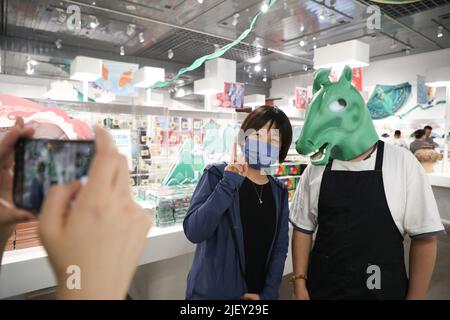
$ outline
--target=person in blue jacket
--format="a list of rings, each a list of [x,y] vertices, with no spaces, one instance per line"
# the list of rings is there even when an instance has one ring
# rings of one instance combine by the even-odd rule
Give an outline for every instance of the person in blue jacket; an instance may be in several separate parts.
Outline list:
[[[186,299],[237,299],[254,300],[263,299],[277,299],[288,249],[288,219],[289,211],[287,190],[281,182],[266,173],[264,169],[275,163],[283,161],[286,157],[292,141],[292,128],[288,117],[276,107],[262,106],[251,112],[243,122],[238,137],[239,146],[243,152],[244,159],[237,159],[235,145],[231,163],[225,162],[207,165],[193,195],[183,225],[185,234],[190,241],[197,244],[193,263],[187,279]]]

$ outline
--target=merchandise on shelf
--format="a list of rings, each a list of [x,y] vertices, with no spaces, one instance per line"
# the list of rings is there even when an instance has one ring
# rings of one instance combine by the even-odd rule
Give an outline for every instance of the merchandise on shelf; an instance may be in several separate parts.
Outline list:
[[[156,226],[161,227],[166,227],[182,223],[189,206],[192,194],[195,188],[195,185],[192,184],[188,185],[183,185],[160,187],[152,189],[142,190],[139,195],[140,198],[148,201],[156,206],[155,215]]]

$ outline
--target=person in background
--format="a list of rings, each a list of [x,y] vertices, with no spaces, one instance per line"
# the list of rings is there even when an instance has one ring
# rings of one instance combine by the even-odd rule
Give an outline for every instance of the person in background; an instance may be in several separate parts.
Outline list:
[[[91,167],[87,184],[83,187],[78,180],[70,184],[53,186],[45,198],[39,217],[40,222],[39,233],[57,280],[57,298],[62,299],[124,299],[135,271],[151,222],[141,207],[134,202],[128,185],[129,176],[126,158],[119,154],[110,135],[102,129],[96,129],[96,154]],[[24,127],[23,119],[19,119],[0,144],[0,164],[1,168],[0,187],[0,261],[7,240],[11,235],[17,223],[26,221],[34,217],[31,213],[14,207],[12,200],[12,173],[15,143],[19,137],[32,137],[33,129]],[[81,274],[81,289],[71,289],[66,286],[67,279],[71,274],[66,271],[73,265],[79,266]]]
[[[428,149],[432,148],[432,146],[426,142],[425,130],[421,129],[419,129],[414,132],[415,139],[410,145],[410,150],[413,154],[419,149]]]
[[[406,149],[408,149],[408,147],[406,143],[402,137],[401,136],[401,132],[400,130],[396,130],[394,134],[393,139],[391,141],[392,144],[397,146],[402,147]]]
[[[277,299],[288,249],[288,217],[289,211],[288,194],[285,186],[272,176],[264,174],[260,171],[278,160],[282,162],[286,157],[292,141],[292,127],[286,115],[276,107],[262,106],[251,112],[242,124],[238,140],[246,159],[237,159],[235,144],[231,162],[211,164],[206,167],[193,195],[183,225],[186,236],[190,241],[197,244],[194,259],[187,280],[186,299],[217,299],[244,300]],[[254,141],[259,147],[254,149]]]
[[[433,137],[431,137],[432,131],[432,127],[428,125],[427,124],[424,128],[425,134],[425,140],[429,145],[433,146],[433,148],[439,147],[439,145],[435,142]]]

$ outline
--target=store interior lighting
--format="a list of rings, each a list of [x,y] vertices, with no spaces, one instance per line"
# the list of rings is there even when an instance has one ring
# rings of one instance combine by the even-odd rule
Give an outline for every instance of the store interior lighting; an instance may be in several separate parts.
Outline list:
[[[99,23],[99,22],[96,16],[90,15],[89,18],[89,25],[91,29],[94,29],[98,27]]]
[[[124,56],[125,54],[125,50],[124,46],[120,46],[120,52],[119,52],[121,56]]]
[[[140,43],[144,43],[145,40],[143,32],[140,32],[138,35],[138,39]]]

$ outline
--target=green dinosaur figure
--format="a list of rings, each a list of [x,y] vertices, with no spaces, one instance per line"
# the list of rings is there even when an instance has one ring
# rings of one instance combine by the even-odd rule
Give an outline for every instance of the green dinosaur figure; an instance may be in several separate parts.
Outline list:
[[[347,161],[354,158],[363,153],[376,143],[379,138],[374,126],[369,112],[361,95],[352,84],[352,68],[346,66],[338,82],[330,82],[329,77],[330,69],[319,69],[314,73],[313,96],[308,105],[304,126],[299,138],[296,142],[296,149],[299,154],[310,156],[312,165],[326,165],[330,158]]]

